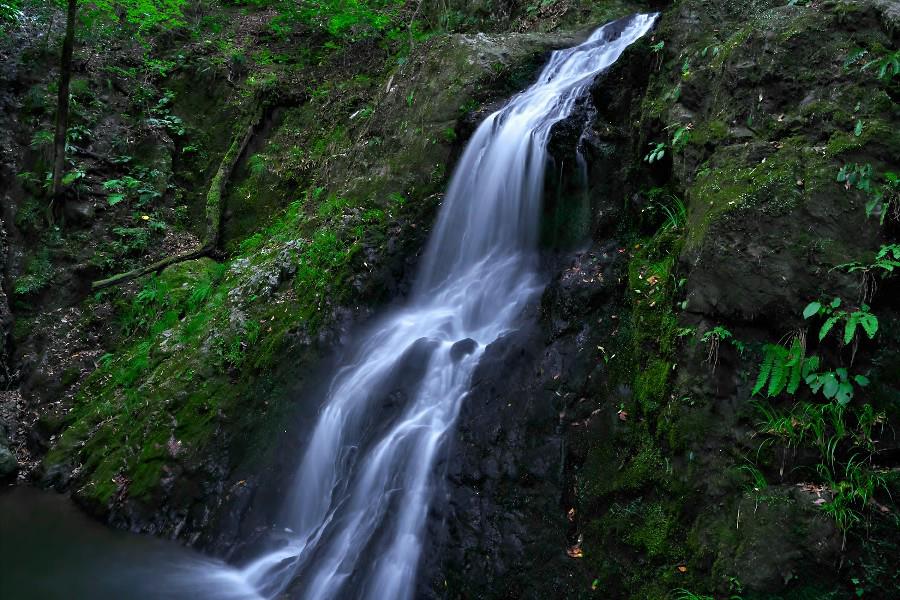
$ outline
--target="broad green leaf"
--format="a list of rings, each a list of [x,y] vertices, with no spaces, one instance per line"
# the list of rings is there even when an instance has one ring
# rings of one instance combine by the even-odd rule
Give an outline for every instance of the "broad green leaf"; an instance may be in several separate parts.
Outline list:
[[[878,318],[874,315],[870,314],[865,314],[861,316],[860,323],[870,339],[874,338],[879,326],[878,322]]]
[[[839,386],[838,390],[835,396],[836,399],[840,405],[845,406],[850,402],[853,396],[853,389],[851,384],[847,382],[842,382]]]
[[[861,387],[865,387],[869,385],[870,381],[866,376],[861,375],[857,375],[855,376],[854,377],[854,381]]]
[[[72,171],[67,173],[63,176],[62,181],[62,185],[69,185],[79,179],[83,176],[83,172],[77,171]]]
[[[125,195],[120,193],[116,194],[112,194],[107,197],[108,205],[113,206],[121,202],[125,199]]]
[[[826,373],[823,377],[823,393],[828,399],[834,398],[838,391],[840,386],[839,382],[833,373]]]
[[[854,130],[854,134],[856,137],[860,137],[863,131],[863,121],[861,120],[857,120]]]
[[[844,337],[844,345],[849,344],[852,340],[855,334],[855,330],[857,326],[859,318],[858,313],[854,313],[848,316],[845,326]]]
[[[803,314],[804,319],[808,319],[814,315],[818,314],[821,308],[821,302],[812,302],[804,309]]]
[[[839,307],[841,304],[841,299],[836,297],[832,301],[830,306],[835,309]]]

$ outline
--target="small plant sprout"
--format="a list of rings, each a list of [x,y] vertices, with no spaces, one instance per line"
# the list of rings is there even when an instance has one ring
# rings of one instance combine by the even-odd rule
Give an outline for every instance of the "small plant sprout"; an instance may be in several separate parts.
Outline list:
[[[708,345],[708,352],[706,361],[711,367],[714,372],[719,362],[719,351],[721,342],[726,341],[730,343],[737,349],[739,353],[743,353],[744,349],[744,344],[735,338],[729,330],[721,326],[717,326],[706,332],[699,340]]]
[[[876,275],[885,278],[893,274],[894,269],[900,269],[900,244],[881,245],[873,261],[869,263],[853,262],[837,265],[834,269],[843,269],[850,273],[860,273],[862,278],[860,285],[860,300],[861,304],[871,300],[877,288]]]
[[[693,129],[693,123],[688,123],[688,124],[676,127],[672,138],[671,147],[674,152],[678,152],[684,149],[690,138],[690,133]]]

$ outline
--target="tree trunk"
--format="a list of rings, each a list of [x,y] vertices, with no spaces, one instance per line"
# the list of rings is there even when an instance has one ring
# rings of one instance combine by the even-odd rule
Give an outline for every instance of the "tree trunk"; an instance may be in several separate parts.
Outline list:
[[[74,44],[74,36],[77,4],[77,0],[68,0],[66,27],[61,57],[55,137],[54,142],[54,160],[52,186],[52,197],[54,201],[59,195],[65,167],[65,157],[66,135],[68,127],[69,105],[69,95]]]

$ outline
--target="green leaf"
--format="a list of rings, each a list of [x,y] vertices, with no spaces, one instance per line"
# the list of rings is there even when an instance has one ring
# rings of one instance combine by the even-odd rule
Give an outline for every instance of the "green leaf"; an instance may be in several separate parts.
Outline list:
[[[835,394],[835,398],[841,406],[846,406],[851,400],[853,396],[853,389],[852,385],[848,382],[842,382],[839,386],[837,393]]]
[[[772,347],[774,357],[771,374],[767,391],[767,396],[774,397],[781,393],[784,389],[787,383],[788,365],[787,366],[788,350],[779,345]]]
[[[861,387],[865,387],[869,385],[870,381],[866,376],[860,375],[854,375],[854,382]]]
[[[878,319],[875,315],[869,314],[863,314],[860,319],[860,323],[870,340],[873,338],[878,330]]]
[[[806,380],[809,384],[809,376],[815,374],[819,367],[820,361],[819,356],[810,356],[803,361],[802,374]]]
[[[810,388],[813,393],[818,393],[822,387],[824,383],[824,378],[818,374],[814,374],[807,377],[806,381]]]
[[[72,171],[67,173],[63,176],[62,181],[62,185],[69,185],[83,177],[84,173],[80,171]]]
[[[823,377],[823,393],[827,399],[834,398],[838,392],[840,384],[834,373],[825,373]]]
[[[854,135],[857,137],[860,137],[863,131],[863,121],[861,120],[857,120],[854,131]]]
[[[830,331],[839,319],[841,315],[837,314],[838,315],[832,315],[822,326],[819,333],[819,341],[822,341]]]
[[[844,337],[844,345],[849,344],[852,340],[855,334],[855,330],[857,326],[859,320],[858,313],[852,313],[847,319],[845,326]]]
[[[752,395],[757,395],[762,390],[766,383],[771,372],[775,357],[772,349],[773,345],[765,345],[763,362],[754,387],[752,391]]]
[[[804,319],[807,319],[818,313],[822,307],[821,302],[812,302],[804,309],[803,314]]]
[[[836,297],[832,301],[830,305],[832,309],[833,308],[835,309],[838,308],[841,304],[841,299]]]
[[[121,202],[125,199],[125,195],[120,193],[112,194],[107,197],[108,205],[113,206]]]

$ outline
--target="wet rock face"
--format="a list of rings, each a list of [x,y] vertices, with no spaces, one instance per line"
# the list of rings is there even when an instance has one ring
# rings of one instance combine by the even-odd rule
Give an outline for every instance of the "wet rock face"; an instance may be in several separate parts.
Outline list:
[[[761,358],[756,349],[806,325],[800,315],[806,303],[825,294],[857,301],[860,280],[834,267],[854,256],[872,256],[879,246],[897,239],[896,224],[882,228],[866,214],[859,194],[834,183],[841,165],[857,162],[897,171],[896,85],[883,86],[845,66],[847,38],[872,49],[896,37],[890,10],[881,2],[799,8],[764,2],[681,2],[665,14],[655,38],[635,47],[591,88],[591,99],[552,132],[553,162],[547,177],[544,248],[558,251],[582,243],[589,251],[552,265],[553,279],[540,304],[539,325],[498,342],[486,352],[463,411],[447,471],[446,508],[436,508],[432,530],[446,560],[427,562],[428,587],[436,597],[531,598],[566,597],[665,598],[677,587],[726,598],[742,586],[742,597],[850,597],[854,560],[896,563],[896,546],[878,542],[870,549],[847,541],[822,506],[831,496],[826,486],[809,484],[821,459],[815,451],[760,448],[764,435],[751,391]],[[886,331],[878,346],[862,344],[855,365],[867,360],[885,387],[864,396],[896,416],[897,374],[896,334]],[[745,348],[725,343],[716,351],[685,337],[717,326],[729,328]],[[883,324],[897,320],[896,284],[886,283],[873,307]],[[651,218],[663,192],[686,204],[681,224]],[[879,135],[853,136],[854,106]],[[643,158],[657,142],[665,142],[666,158],[651,165]],[[872,584],[876,594],[896,595],[896,584],[884,578]],[[689,124],[690,142],[673,150],[674,131]],[[746,472],[749,459],[769,483],[755,487]],[[896,529],[879,517],[872,517],[881,540]],[[803,396],[771,400],[784,411]],[[896,451],[887,449],[880,460],[893,465]],[[599,241],[618,237],[622,243],[604,247]],[[892,434],[878,443],[895,447]]]
[[[448,450],[446,486],[439,492],[428,527],[434,549],[427,552],[421,580],[421,595],[433,597],[530,598],[575,597],[585,583],[584,573],[574,572],[566,550],[572,543],[572,525],[566,513],[571,506],[572,465],[569,457],[569,429],[596,409],[596,393],[606,385],[606,369],[584,358],[592,355],[602,327],[593,327],[597,320],[613,323],[609,316],[619,298],[616,285],[623,262],[611,243],[597,249],[560,258],[561,273],[549,286],[542,299],[523,315],[523,328],[500,339],[487,348],[473,376],[472,388],[461,410],[455,435]]]

